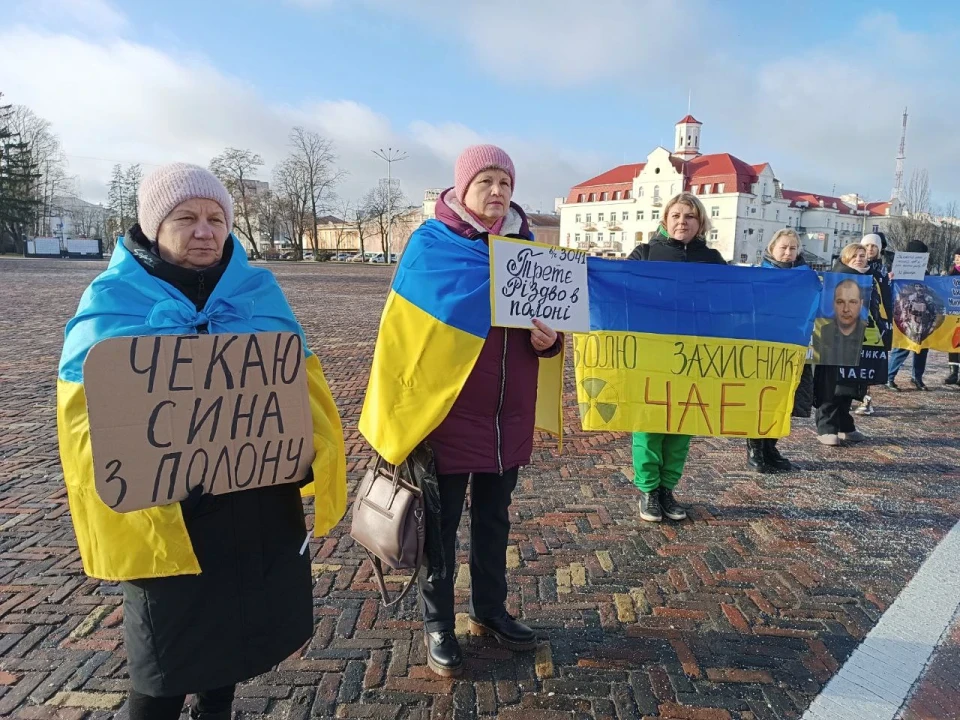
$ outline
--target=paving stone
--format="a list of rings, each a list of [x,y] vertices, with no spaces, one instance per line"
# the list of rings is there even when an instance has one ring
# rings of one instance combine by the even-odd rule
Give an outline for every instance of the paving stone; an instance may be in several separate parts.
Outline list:
[[[572,367],[567,369],[564,452],[558,456],[556,441],[538,433],[532,466],[522,469],[511,509],[508,608],[545,637],[535,653],[509,653],[490,638],[471,638],[463,632],[469,597],[469,513],[465,513],[458,539],[457,622],[468,664],[460,681],[438,681],[427,671],[416,592],[394,610],[383,609],[363,551],[349,539],[349,516],[326,537],[311,543],[317,627],[310,645],[280,668],[241,687],[236,707],[245,717],[442,718],[482,716],[526,720],[597,717],[760,720],[799,717],[892,603],[960,514],[960,444],[955,429],[960,393],[937,383],[946,368],[942,354],[931,354],[928,375],[932,393],[875,391],[876,415],[857,420],[871,442],[838,450],[818,446],[812,420],[795,420],[793,435],[778,446],[799,467],[796,473],[764,477],[747,471],[742,441],[696,438],[677,496],[691,507],[688,522],[651,525],[638,519],[629,434],[579,431]],[[122,703],[129,686],[123,649],[118,585],[87,579],[81,572],[60,469],[56,435],[55,376],[64,328],[83,290],[105,264],[2,259],[0,270],[0,387],[0,715],[34,720],[126,717]],[[373,455],[356,428],[390,269],[314,263],[269,263],[319,355],[343,419],[351,493]],[[904,718],[946,717],[958,707],[958,639],[931,659]],[[886,649],[871,655],[881,668],[884,655],[909,656],[912,639],[891,637]],[[861,681],[876,689],[876,666]]]

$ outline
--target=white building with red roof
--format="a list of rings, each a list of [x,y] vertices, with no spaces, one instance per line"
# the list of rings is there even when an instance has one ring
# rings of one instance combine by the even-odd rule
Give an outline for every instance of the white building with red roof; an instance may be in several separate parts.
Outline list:
[[[872,220],[896,215],[900,208],[890,203],[863,203],[853,196],[836,197],[784,189],[769,163],[751,165],[728,153],[704,155],[700,153],[701,123],[689,114],[676,124],[674,152],[658,146],[644,162],[619,166],[572,187],[568,196],[559,206],[561,220],[560,235],[561,245],[590,250],[593,254],[622,257],[655,235],[666,201],[683,190],[697,195],[705,206],[713,228],[706,238],[710,246],[717,248],[728,261],[752,264],[758,262],[768,241],[779,228],[792,227],[800,234],[806,256],[813,265],[824,265],[848,243],[858,241],[863,234],[875,231]]]

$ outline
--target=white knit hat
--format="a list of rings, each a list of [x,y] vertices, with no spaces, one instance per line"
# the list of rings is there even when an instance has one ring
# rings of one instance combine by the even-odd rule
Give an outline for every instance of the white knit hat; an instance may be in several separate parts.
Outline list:
[[[155,170],[143,179],[138,190],[138,221],[145,236],[151,240],[156,240],[159,226],[171,211],[184,201],[196,198],[211,200],[219,204],[224,211],[227,228],[232,230],[234,213],[233,202],[230,194],[218,178],[210,171],[202,167],[185,163],[171,163]]]
[[[880,236],[876,234],[871,233],[866,235],[861,239],[860,244],[863,246],[871,245],[875,245],[879,250],[882,250],[882,242]]]

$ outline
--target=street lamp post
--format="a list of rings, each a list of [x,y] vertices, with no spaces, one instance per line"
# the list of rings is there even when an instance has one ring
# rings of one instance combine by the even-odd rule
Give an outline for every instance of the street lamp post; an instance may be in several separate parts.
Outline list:
[[[393,222],[392,205],[392,163],[401,161],[407,159],[408,155],[405,152],[391,148],[385,150],[381,148],[379,151],[371,151],[378,157],[387,162],[388,168],[387,199],[388,227],[387,231],[388,235],[387,251],[384,260],[388,265],[390,262],[392,251],[392,226]]]

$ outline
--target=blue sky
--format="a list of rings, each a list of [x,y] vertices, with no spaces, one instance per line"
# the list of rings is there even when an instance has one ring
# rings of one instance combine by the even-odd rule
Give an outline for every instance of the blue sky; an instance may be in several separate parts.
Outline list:
[[[383,171],[367,150],[382,145],[402,146],[411,157],[398,167],[407,195],[416,200],[424,188],[447,184],[458,146],[481,139],[502,143],[518,162],[518,198],[545,209],[572,184],[622,162],[641,162],[656,145],[671,143],[673,123],[685,114],[690,91],[693,114],[704,123],[702,151],[732,153],[751,163],[770,162],[787,187],[827,193],[857,192],[878,200],[889,195],[903,106],[910,105],[906,171],[927,168],[938,202],[960,199],[960,140],[947,131],[960,109],[960,82],[953,76],[960,56],[960,8],[945,0],[916,4],[856,1],[811,3],[612,0],[461,0],[265,0],[215,1],[3,0],[14,4],[14,25],[0,34],[0,89],[9,101],[26,104],[53,122],[89,195],[97,193],[108,160],[160,163],[170,155],[203,163],[221,145],[245,145],[263,154],[269,166],[283,156],[286,127],[301,123],[331,136],[350,175],[340,193],[357,196]],[[219,102],[224,109],[222,124],[211,123],[210,111]]]

